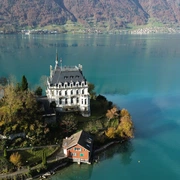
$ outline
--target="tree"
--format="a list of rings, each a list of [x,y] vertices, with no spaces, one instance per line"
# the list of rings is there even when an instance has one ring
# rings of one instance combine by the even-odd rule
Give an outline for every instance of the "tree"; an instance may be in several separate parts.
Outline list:
[[[128,111],[129,110],[127,110],[123,108],[120,112],[120,116],[123,117],[127,116],[130,117],[130,115]]]
[[[74,116],[73,114],[67,114],[68,115],[64,115],[62,118],[61,124],[61,128],[68,134],[68,133],[72,132],[72,131],[77,129],[77,121]]]
[[[26,78],[23,74],[21,84],[21,90],[23,91],[27,91],[28,89],[28,83]]]
[[[14,165],[19,167],[19,165],[20,167],[22,163],[21,162],[21,156],[17,151],[16,153],[12,153],[10,157],[10,163],[11,161]]]
[[[95,87],[94,84],[90,83],[88,83],[88,91],[90,95],[90,96],[91,99],[95,99],[96,97],[96,93],[94,91]]]
[[[42,91],[43,91],[41,87],[39,87],[41,86],[37,87],[35,91],[35,95],[40,96],[42,96]]]
[[[42,156],[42,164],[45,168],[47,165],[47,159],[45,151],[43,149]]]
[[[125,138],[133,138],[134,136],[134,129],[133,124],[131,120],[130,116],[125,116],[120,119],[120,123],[117,129],[117,133],[120,137]]]
[[[6,159],[7,155],[7,151],[5,147],[4,149],[4,156]]]
[[[108,131],[105,131],[106,136],[111,139],[116,137],[115,136],[116,129],[112,127],[110,127],[106,130]]]
[[[108,119],[109,120],[110,120],[118,116],[118,111],[117,107],[114,106],[114,107],[109,110],[107,110],[106,116]]]
[[[0,85],[5,86],[9,83],[8,82],[7,78],[4,77],[0,77]]]

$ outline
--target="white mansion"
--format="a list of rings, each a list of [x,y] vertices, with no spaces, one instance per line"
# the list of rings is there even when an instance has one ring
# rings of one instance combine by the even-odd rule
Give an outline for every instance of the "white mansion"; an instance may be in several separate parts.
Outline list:
[[[54,101],[56,103],[56,107],[57,111],[63,112],[68,111],[80,111],[83,116],[90,116],[90,97],[88,91],[88,83],[83,75],[82,69],[82,65],[71,67],[65,67],[67,66],[62,67],[62,60],[60,67],[58,61],[58,56],[56,56],[55,66],[54,70],[50,64],[50,77],[48,77],[47,82],[47,88],[46,93],[48,100],[50,103]]]

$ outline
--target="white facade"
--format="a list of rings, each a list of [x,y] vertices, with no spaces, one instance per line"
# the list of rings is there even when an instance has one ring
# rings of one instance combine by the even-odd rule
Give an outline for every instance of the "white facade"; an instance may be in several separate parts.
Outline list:
[[[58,60],[56,60],[56,64],[54,70],[53,70],[51,65],[50,67],[50,76],[47,80],[47,87],[46,94],[48,99],[50,103],[54,101],[56,104],[57,111],[58,110],[63,112],[68,111],[79,111],[81,112],[83,116],[89,116],[90,114],[90,97],[88,91],[88,84],[82,73],[82,67],[81,65],[73,67],[59,67],[58,64]]]

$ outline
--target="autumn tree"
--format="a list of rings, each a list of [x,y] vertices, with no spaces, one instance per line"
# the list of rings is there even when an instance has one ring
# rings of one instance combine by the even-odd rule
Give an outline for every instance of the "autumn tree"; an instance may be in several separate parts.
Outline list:
[[[120,116],[123,117],[127,116],[130,117],[130,115],[128,111],[129,110],[127,110],[123,108],[120,112]]]
[[[17,151],[16,153],[12,153],[10,157],[10,163],[11,161],[14,165],[19,167],[19,165],[20,167],[22,163],[21,162],[21,156]]]
[[[134,136],[134,129],[133,124],[131,120],[130,116],[125,116],[120,119],[120,123],[117,129],[117,133],[120,137],[128,139],[126,138],[133,138]]]
[[[126,109],[123,109],[119,111],[116,107],[113,107],[113,108],[107,111],[106,116],[109,120],[109,123],[107,123],[111,126],[105,131],[106,136],[109,138],[113,138],[117,137],[126,139],[135,137],[134,136],[134,129],[130,114],[129,113]],[[111,122],[110,124],[110,120],[116,118],[118,117],[118,119],[114,119],[119,121],[113,124],[115,124],[114,126]]]
[[[1,105],[0,110],[3,115],[3,117],[6,121],[6,123],[9,122],[20,121],[24,120],[28,121],[29,120],[37,117],[37,111],[38,107],[37,106],[37,102],[32,92],[28,91],[27,92],[21,91],[16,92],[15,88],[13,86],[9,86],[5,88],[5,95],[4,97],[2,107]]]
[[[109,120],[110,120],[118,116],[119,114],[118,115],[118,111],[117,107],[114,106],[114,107],[108,110],[107,111],[106,116],[108,119]]]
[[[116,132],[115,128],[111,127],[109,127],[105,132],[106,136],[111,139],[115,138]]]

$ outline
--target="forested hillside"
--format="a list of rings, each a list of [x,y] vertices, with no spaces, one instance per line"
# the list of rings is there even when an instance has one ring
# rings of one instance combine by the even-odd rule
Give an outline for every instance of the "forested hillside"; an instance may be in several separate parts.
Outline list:
[[[115,29],[126,28],[130,24],[134,26],[143,25],[148,23],[150,19],[165,24],[180,24],[180,4],[179,0],[0,0],[0,27],[5,29],[10,28],[13,30],[24,27],[28,27],[32,28],[37,27],[43,27],[49,25],[63,25],[68,22],[77,23],[85,27],[95,27],[107,29]]]

